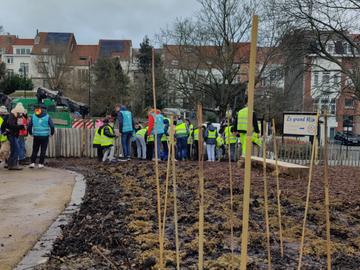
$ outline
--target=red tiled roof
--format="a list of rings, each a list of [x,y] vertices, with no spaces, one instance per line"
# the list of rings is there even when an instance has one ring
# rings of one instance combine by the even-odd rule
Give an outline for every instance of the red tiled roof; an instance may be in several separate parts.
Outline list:
[[[17,38],[13,44],[14,45],[28,45],[26,46],[34,45],[34,39],[25,39]]]
[[[97,60],[98,45],[75,45],[72,52],[72,65],[77,66],[84,66],[89,64],[89,60],[92,64],[93,63]]]

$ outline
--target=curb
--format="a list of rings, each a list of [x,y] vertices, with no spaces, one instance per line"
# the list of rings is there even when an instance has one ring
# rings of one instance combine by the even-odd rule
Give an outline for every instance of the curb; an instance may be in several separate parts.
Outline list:
[[[14,269],[15,270],[25,270],[34,269],[35,267],[45,263],[49,260],[48,253],[49,255],[53,247],[53,244],[58,237],[62,234],[61,225],[65,225],[71,222],[73,214],[77,213],[79,211],[82,200],[85,193],[86,186],[86,182],[83,175],[77,173],[72,171],[67,171],[75,175],[75,181],[70,201],[67,206],[64,210],[50,226],[47,231],[43,234],[37,242],[27,253]]]

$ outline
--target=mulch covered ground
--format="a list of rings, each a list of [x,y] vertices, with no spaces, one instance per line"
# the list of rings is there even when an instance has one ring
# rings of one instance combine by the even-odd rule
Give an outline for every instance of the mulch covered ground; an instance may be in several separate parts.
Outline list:
[[[79,212],[74,218],[73,222],[63,228],[63,236],[56,241],[49,263],[38,269],[156,269],[158,249],[156,198],[156,187],[153,163],[145,161],[134,161],[107,166],[99,165],[93,160],[66,159],[51,161],[51,165],[77,171],[85,175],[87,182],[86,196]],[[232,260],[239,266],[242,217],[243,170],[233,163],[234,183],[234,209],[235,257],[231,260],[229,211],[230,207],[228,163],[205,163],[205,269],[228,269]],[[347,167],[330,167],[330,182],[332,254],[332,262],[334,269],[358,269],[360,265],[360,169]],[[273,269],[296,269],[306,194],[307,179],[298,179],[282,176],[280,180],[282,204],[284,245],[284,257],[280,256],[275,182],[275,178],[269,174],[269,205],[272,261]],[[177,162],[179,236],[181,244],[181,269],[196,269],[198,249],[197,237],[198,227],[198,175],[196,162]],[[323,187],[322,168],[317,166],[313,180],[304,251],[303,269],[325,269],[325,217],[323,203]],[[262,169],[253,169],[251,191],[249,257],[248,269],[267,269],[266,241],[263,200],[263,184]],[[175,250],[172,188],[170,188],[166,227],[165,255],[167,268],[175,269]],[[160,177],[164,187],[167,166],[163,162],[160,167]]]

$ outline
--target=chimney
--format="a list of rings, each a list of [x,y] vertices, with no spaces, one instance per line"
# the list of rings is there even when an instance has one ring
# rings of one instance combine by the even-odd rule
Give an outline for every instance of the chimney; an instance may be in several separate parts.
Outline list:
[[[38,35],[39,31],[40,30],[36,29],[36,35]]]

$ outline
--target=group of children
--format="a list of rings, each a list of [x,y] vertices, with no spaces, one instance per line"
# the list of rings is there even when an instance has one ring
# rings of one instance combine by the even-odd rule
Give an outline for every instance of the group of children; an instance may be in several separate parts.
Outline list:
[[[97,154],[98,160],[107,163],[130,160],[130,156],[125,157],[124,150],[119,159],[114,157],[115,153],[115,147],[116,139],[122,135],[121,131],[115,130],[115,123],[118,115],[114,114],[106,117],[95,131],[93,145],[97,150]],[[226,127],[223,127],[218,130],[213,124],[209,123],[202,126],[201,130],[206,148],[206,155],[209,162],[223,159],[225,156],[227,142],[230,142],[231,159],[235,162],[235,149],[238,141],[236,135]],[[173,123],[175,132],[174,136],[176,145],[176,160],[197,160],[198,156],[199,128],[193,126],[188,119],[177,118]],[[149,121],[147,122],[134,124],[134,127],[130,141],[130,146],[133,157],[144,160],[155,160],[155,136],[154,132],[155,126],[159,123]],[[163,127],[163,132],[158,135],[158,158],[162,160],[167,160],[169,151],[169,135],[170,119],[161,115]],[[149,133],[149,127],[153,130]]]

